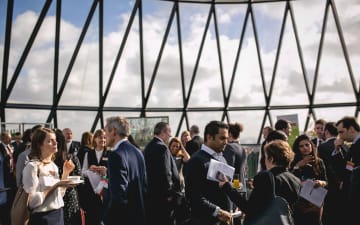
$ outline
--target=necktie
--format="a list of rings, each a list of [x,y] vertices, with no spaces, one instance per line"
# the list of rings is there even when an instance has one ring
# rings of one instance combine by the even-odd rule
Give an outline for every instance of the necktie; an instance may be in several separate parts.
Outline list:
[[[6,150],[8,155],[10,159],[10,172],[13,172],[14,170],[14,164],[13,151],[11,147],[9,146],[11,145],[6,145]]]

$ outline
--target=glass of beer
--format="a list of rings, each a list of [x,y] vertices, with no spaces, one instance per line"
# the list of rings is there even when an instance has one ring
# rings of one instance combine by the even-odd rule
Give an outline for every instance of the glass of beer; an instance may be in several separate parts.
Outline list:
[[[240,187],[240,178],[239,174],[235,173],[237,174],[234,174],[233,181],[233,187],[237,189],[241,188]]]

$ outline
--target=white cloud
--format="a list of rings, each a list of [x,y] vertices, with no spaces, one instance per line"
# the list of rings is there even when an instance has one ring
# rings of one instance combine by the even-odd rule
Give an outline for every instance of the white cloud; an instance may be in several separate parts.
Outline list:
[[[16,85],[9,102],[42,103],[51,104],[52,99],[53,50],[55,18],[49,15],[45,20]],[[92,38],[96,29],[91,28],[89,36],[82,45],[61,100],[60,105],[98,106],[98,42]],[[138,23],[137,18],[134,23],[116,72],[106,106],[141,107],[139,42],[138,35]],[[163,106],[182,107],[182,98],[180,80],[180,69],[176,31],[173,27],[166,45],[149,102],[151,106]],[[191,96],[191,106],[223,106],[216,42],[214,36],[208,32]],[[264,104],[261,86],[255,42],[251,34],[244,42],[237,71],[237,84],[231,99],[231,106],[258,105]],[[326,3],[311,0],[294,2],[294,10],[306,66],[309,71],[314,71],[318,43],[320,38],[322,14]],[[180,10],[187,17],[182,17],[182,33],[186,90],[188,90],[189,83],[194,70],[195,62],[208,13],[207,6],[196,11],[189,3]],[[296,96],[302,76],[292,28],[287,28],[282,49],[278,73],[284,74],[277,76],[276,82],[294,94],[280,100],[288,105]],[[162,12],[146,12],[143,17],[144,39],[145,81],[146,89],[150,80],[168,20],[164,17],[166,7]],[[338,65],[342,58],[338,51],[330,51],[334,48],[333,43],[339,43],[334,29],[329,28],[326,38],[329,44],[326,45],[327,59],[321,66],[321,74],[333,74],[329,76],[321,75],[318,81],[319,90],[317,94],[321,102],[332,96],[326,91],[334,87],[333,91],[341,89],[343,82],[335,74],[347,73],[345,66],[337,68],[329,65]],[[10,71],[13,71],[37,18],[34,12],[29,11],[16,16],[13,27]],[[130,13],[118,15],[123,23],[117,25],[118,29],[106,34],[104,38],[104,89],[123,38]],[[337,2],[338,9],[343,13],[341,17],[347,40],[350,44],[353,55],[360,55],[360,50],[356,42],[359,32],[354,21],[358,20],[360,12],[358,1],[342,1]],[[59,79],[63,78],[82,28],[74,26],[70,21],[61,20],[61,41]],[[233,70],[235,54],[239,43],[238,36],[234,37],[221,33],[221,47],[223,60],[225,83],[228,84]],[[256,4],[257,16],[261,19],[281,20],[284,12],[273,9],[282,7],[269,4]],[[242,17],[243,9],[235,8],[227,11],[222,7],[217,13],[219,17],[219,24],[229,26],[237,24],[232,19]],[[268,89],[275,57],[276,48],[261,52]],[[94,113],[84,113],[79,130],[88,130],[92,124]],[[71,126],[78,113],[64,113],[68,118],[58,117],[61,126]],[[249,125],[246,132],[250,132],[256,141],[259,129]],[[192,117],[192,123],[206,124],[199,113]],[[341,100],[354,99],[350,92],[340,96]],[[7,118],[13,119],[24,118],[11,111]],[[194,10],[189,16],[187,8]],[[178,124],[172,124],[174,132]],[[38,118],[29,115],[26,119]],[[252,122],[242,117],[245,123]],[[213,119],[220,119],[217,113]],[[257,114],[260,121],[262,114]],[[277,43],[271,44],[276,47]],[[358,65],[355,70],[359,71]]]

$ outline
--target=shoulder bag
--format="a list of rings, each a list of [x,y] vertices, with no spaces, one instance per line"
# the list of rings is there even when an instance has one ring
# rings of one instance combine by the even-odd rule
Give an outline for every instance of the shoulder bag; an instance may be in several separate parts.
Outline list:
[[[12,205],[11,212],[11,225],[27,225],[28,223],[30,212],[28,206],[29,199],[29,195],[23,188],[23,186],[20,186],[17,191]]]
[[[245,217],[244,224],[245,225],[294,225],[294,221],[291,210],[289,204],[286,199],[282,197],[275,194],[275,183],[273,174],[271,172],[267,172],[272,185],[272,189],[273,197],[266,208],[265,207],[264,211],[255,218],[250,219],[250,220]]]
[[[24,190],[22,182],[21,181],[21,185],[18,188],[12,204],[11,211],[10,210],[11,225],[27,225],[29,221],[30,214],[29,203],[29,194]],[[39,167],[38,169],[37,176],[39,176]],[[22,181],[22,177],[21,175],[21,179]]]

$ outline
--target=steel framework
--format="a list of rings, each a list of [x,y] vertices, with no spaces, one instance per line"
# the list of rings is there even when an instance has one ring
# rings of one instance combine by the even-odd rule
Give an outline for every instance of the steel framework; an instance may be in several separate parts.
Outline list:
[[[62,0],[46,0],[39,15],[35,25],[18,62],[13,74],[9,74],[9,60],[11,48],[11,37],[13,22],[14,0],[8,0],[7,4],[3,56],[0,114],[1,122],[7,122],[5,109],[40,109],[50,111],[45,122],[49,123],[53,122],[56,128],[58,124],[57,110],[84,111],[95,111],[96,115],[92,123],[91,130],[94,131],[98,124],[103,128],[104,120],[103,112],[107,111],[130,112],[138,112],[140,117],[146,117],[148,112],[182,112],[176,132],[177,136],[184,122],[189,128],[188,112],[205,112],[218,111],[222,112],[221,120],[230,121],[229,111],[245,111],[264,110],[261,129],[268,119],[272,125],[271,110],[296,109],[308,109],[304,131],[308,129],[310,118],[316,119],[314,109],[321,108],[331,108],[351,106],[356,108],[354,116],[358,116],[360,108],[360,87],[357,86],[339,18],[334,0],[323,1],[326,5],[321,26],[321,37],[316,60],[314,79],[311,87],[309,82],[293,10],[292,1],[288,0],[282,0],[286,3],[283,13],[283,17],[270,86],[267,92],[264,74],[264,68],[260,51],[258,33],[253,10],[253,5],[276,1],[260,0],[239,0],[235,1],[215,0],[211,1],[179,0],[167,1],[172,3],[171,12],[151,76],[149,84],[145,85],[144,68],[143,29],[143,0],[136,0],[132,9],[127,26],[108,79],[103,86],[104,73],[103,62],[104,0],[93,0],[92,4],[68,65],[63,80],[59,80],[60,29],[62,9]],[[10,96],[26,61],[34,42],[47,14],[51,4],[56,4],[56,24],[54,44],[54,59],[52,104],[15,103],[8,100]],[[314,99],[322,56],[325,32],[330,10],[332,13],[352,87],[356,101],[340,103],[333,103],[315,104]],[[59,104],[81,47],[96,10],[98,10],[98,31],[99,59],[98,63],[99,83],[99,101],[97,106],[68,106]],[[286,23],[288,16],[292,25],[302,72],[309,104],[299,105],[271,105],[273,90]],[[136,16],[138,16],[139,25],[139,47],[140,57],[141,96],[142,102],[141,107],[106,107],[105,104],[121,58]],[[247,106],[229,107],[229,101],[233,92],[233,86],[237,71],[242,69],[237,66],[244,41],[246,28],[249,23],[253,27],[261,80],[265,102],[264,106]],[[193,87],[198,71],[199,62],[202,56],[206,35],[209,29],[211,19],[213,19],[215,31],[220,72],[222,92],[224,105],[220,107],[189,107],[189,101],[191,97]],[[181,80],[183,106],[167,108],[163,107],[153,108],[148,106],[149,100],[162,58],[165,45],[168,39],[170,30],[173,24],[176,24]],[[233,65],[231,78],[229,86],[226,90],[224,82],[223,62],[220,43],[218,18],[216,7],[220,4],[246,4],[246,13],[237,48],[235,64]],[[209,4],[210,6],[199,49],[197,49],[197,55],[189,86],[186,91],[184,76],[184,70],[182,38],[179,4]],[[261,131],[260,129],[257,142],[259,143],[261,138]]]

